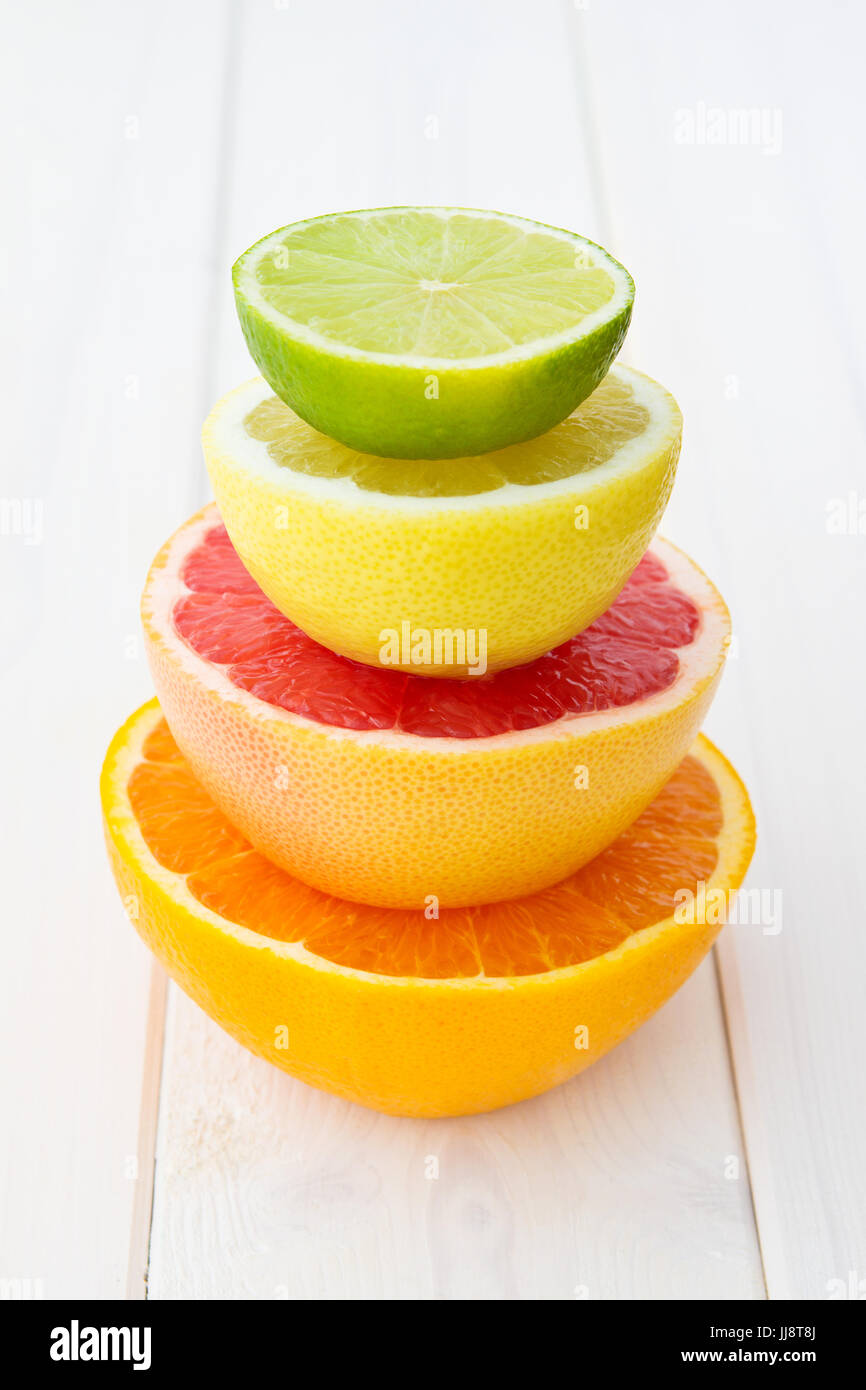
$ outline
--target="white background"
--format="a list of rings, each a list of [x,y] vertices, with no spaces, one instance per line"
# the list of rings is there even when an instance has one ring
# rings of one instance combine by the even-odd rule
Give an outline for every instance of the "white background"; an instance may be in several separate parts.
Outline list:
[[[3,287],[2,612],[2,1033],[0,1277],[45,1296],[295,1298],[822,1298],[866,1292],[864,992],[864,536],[856,512],[866,508],[864,7],[854,2],[658,0],[444,0],[406,5],[393,0],[75,0],[6,1],[0,62],[0,131],[4,160],[0,279]],[[417,202],[492,206],[576,229],[608,246],[633,272],[639,290],[626,356],[677,394],[687,422],[678,484],[662,528],[714,576],[732,606],[737,644],[708,727],[752,788],[761,839],[748,884],[782,896],[782,931],[729,927],[716,954],[649,1025],[592,1070],[551,1095],[487,1117],[434,1123],[387,1119],[308,1089],[244,1053],[162,979],[125,920],[103,856],[97,793],[98,766],[114,728],[151,693],[138,633],[137,600],[148,562],[162,541],[207,495],[197,432],[215,397],[252,373],[231,303],[229,264],[251,241],[284,222],[338,208]],[[852,524],[834,532],[835,502],[851,505]],[[742,109],[759,113],[748,139],[736,121]],[[439,1156],[439,1181],[425,1179],[426,1155]]]

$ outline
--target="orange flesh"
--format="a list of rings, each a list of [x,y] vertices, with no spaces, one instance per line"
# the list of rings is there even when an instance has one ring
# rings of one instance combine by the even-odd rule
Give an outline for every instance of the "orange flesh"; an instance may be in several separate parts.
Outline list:
[[[302,943],[314,956],[370,973],[417,978],[503,977],[541,973],[584,962],[611,950],[637,930],[672,914],[675,893],[709,879],[717,863],[716,839],[723,825],[717,784],[697,759],[687,756],[655,801],[622,836],[575,875],[554,887],[525,898],[479,907],[442,909],[438,920],[427,920],[421,911],[377,908],[348,903],[310,888],[268,862],[235,830],[198,784],[162,721],[143,743],[143,761],[134,768],[127,785],[131,806],[150,851],[161,865],[185,877],[194,899],[228,920],[272,939]]]

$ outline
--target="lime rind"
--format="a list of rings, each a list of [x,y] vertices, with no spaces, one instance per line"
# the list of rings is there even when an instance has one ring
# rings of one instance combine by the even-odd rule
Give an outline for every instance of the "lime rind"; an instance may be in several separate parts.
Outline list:
[[[242,255],[232,269],[238,313],[250,352],[274,392],[315,428],[362,452],[401,458],[449,458],[486,453],[542,434],[570,414],[600,383],[622,344],[630,320],[634,287],[629,273],[601,248],[576,234],[500,214],[458,209],[379,209],[312,220],[273,232]],[[315,284],[303,280],[303,253],[294,300],[286,287],[277,291],[267,258],[298,234],[350,225],[356,234],[378,220],[421,215],[444,222],[502,228],[529,243],[542,242],[526,260],[533,266],[546,247],[563,248],[580,267],[588,288],[581,313],[573,268],[561,267],[560,277],[571,323],[562,328],[563,306],[554,302],[555,289],[543,278],[556,270],[527,272],[543,279],[522,284],[514,246],[511,261],[493,264],[508,273],[487,279],[487,301],[479,297],[479,280],[461,286],[450,310],[478,314],[480,353],[445,356],[440,352],[384,352],[351,340],[346,316],[334,312],[345,286],[333,266],[342,264],[329,253],[325,258],[331,277],[319,292],[318,314]],[[364,338],[374,321],[399,343],[406,303],[424,279],[410,280],[418,266],[393,266],[390,278],[378,283],[388,306],[368,296],[359,340],[381,345],[381,338]],[[499,348],[494,334],[482,325],[491,318],[490,286],[499,284],[494,299],[510,331]],[[449,332],[446,314],[438,310],[440,339]],[[597,303],[601,279],[610,283],[606,302]],[[409,321],[416,343],[422,325]],[[294,307],[305,322],[290,317],[286,307]],[[437,346],[428,326],[426,345]],[[514,342],[522,323],[525,341]],[[542,333],[546,315],[552,331]],[[450,324],[459,343],[459,324]],[[442,303],[432,289],[427,299]]]
[[[429,498],[468,497],[501,490],[510,484],[533,488],[563,479],[592,474],[621,451],[632,439],[644,446],[652,422],[660,423],[668,397],[639,376],[614,365],[595,391],[571,415],[538,439],[477,456],[435,460],[386,459],[352,450],[311,428],[276,396],[262,393],[243,418],[243,428],[248,438],[262,443],[288,483],[297,473],[325,479],[349,479],[366,494]]]

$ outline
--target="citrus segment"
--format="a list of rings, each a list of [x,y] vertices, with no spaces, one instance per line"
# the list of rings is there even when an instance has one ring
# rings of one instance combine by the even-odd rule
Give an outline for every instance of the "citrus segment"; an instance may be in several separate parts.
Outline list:
[[[574,233],[498,213],[446,208],[390,208],[335,214],[280,228],[243,253],[233,268],[236,305],[250,352],[276,394],[319,431],[366,453],[402,458],[442,459],[482,453],[537,436],[567,416],[603,379],[626,334],[633,301],[634,285],[626,270],[601,248]]]
[[[467,676],[467,663],[423,653],[388,652],[385,636],[407,624],[419,633],[483,634],[486,668],[495,671],[532,660],[586,627],[611,605],[652,538],[673,484],[681,440],[681,415],[671,395],[647,377],[617,365],[575,413],[539,438],[482,456],[443,461],[378,458],[356,452],[316,432],[273,396],[260,379],[236,390],[217,405],[203,428],[203,446],[215,495],[231,538],[247,570],[282,612],[323,645],[353,659],[435,676]]]
[[[319,893],[281,871],[244,842],[209,800],[171,743],[155,700],[135,714],[115,738],[103,769],[102,792],[108,847],[117,880],[140,934],[183,988],[244,1045],[298,1077],[356,1101],[395,1113],[429,1115],[470,1113],[519,1100],[561,1082],[599,1057],[647,1018],[684,980],[711,944],[722,918],[699,910],[708,890],[738,888],[751,856],[755,831],[747,796],[731,767],[701,738],[656,799],[626,834],[577,875],[534,896],[493,906],[446,910],[433,922],[422,913],[361,907]],[[671,915],[684,889],[698,908],[678,921]],[[576,1030],[586,1030],[585,1046],[575,1047]],[[172,823],[164,816],[166,803],[176,807]]]
[[[219,861],[247,846],[247,842],[216,808],[212,800],[190,774],[185,763],[165,762],[144,761],[134,772],[129,784],[129,797],[134,812],[147,833],[148,843],[161,862],[175,871],[186,873],[211,861]],[[184,823],[184,835],[177,834],[177,821]],[[160,730],[160,744],[166,740]],[[160,752],[158,745],[150,751]]]

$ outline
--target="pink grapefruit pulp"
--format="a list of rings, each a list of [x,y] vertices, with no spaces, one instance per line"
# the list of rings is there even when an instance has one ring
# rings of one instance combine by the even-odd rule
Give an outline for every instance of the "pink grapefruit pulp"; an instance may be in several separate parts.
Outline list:
[[[662,562],[650,553],[644,556],[612,607],[588,629],[542,658],[508,671],[452,682],[364,665],[335,654],[308,637],[274,606],[243,567],[223,525],[216,523],[185,560],[180,579],[192,593],[178,601],[172,614],[176,631],[202,659],[224,666],[230,683],[267,703],[326,724],[358,730],[391,729],[425,737],[477,738],[541,726],[566,716],[628,705],[669,687],[679,672],[678,648],[691,644],[701,618],[694,601],[672,584]]]

